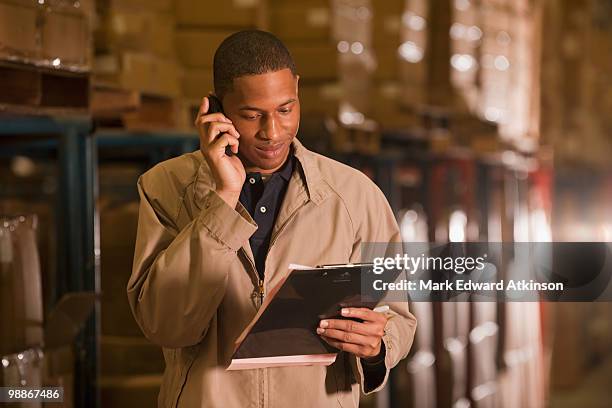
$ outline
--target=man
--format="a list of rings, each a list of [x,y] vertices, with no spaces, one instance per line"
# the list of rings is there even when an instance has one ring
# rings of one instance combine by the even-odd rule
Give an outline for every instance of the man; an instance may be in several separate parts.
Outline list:
[[[382,389],[390,369],[406,356],[413,341],[416,321],[405,303],[393,304],[387,315],[354,307],[345,316],[360,318],[364,323],[335,319],[322,321],[316,333],[340,351],[334,364],[328,366],[282,367],[228,372],[235,340],[255,315],[265,293],[288,272],[288,263],[311,265],[361,261],[360,244],[366,242],[400,242],[399,231],[391,209],[380,190],[361,172],[308,150],[295,138],[299,125],[298,75],[288,49],[269,32],[250,30],[232,34],[219,47],[214,56],[214,88],[224,113],[209,113],[210,98],[204,98],[195,122],[200,134],[201,150],[161,163],[140,177],[138,185],[141,201],[133,271],[127,289],[132,312],[147,338],[163,347],[166,368],[159,398],[159,407],[358,407],[360,389],[367,393]],[[234,154],[225,153],[228,146]]]

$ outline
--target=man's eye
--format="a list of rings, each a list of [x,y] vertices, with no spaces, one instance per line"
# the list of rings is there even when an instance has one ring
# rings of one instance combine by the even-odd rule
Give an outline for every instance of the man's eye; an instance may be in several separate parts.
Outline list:
[[[254,116],[245,116],[244,118],[248,120],[256,120],[259,116],[260,115],[256,115]]]
[[[290,113],[291,111],[291,109],[285,109],[278,111],[282,113],[285,114]]]

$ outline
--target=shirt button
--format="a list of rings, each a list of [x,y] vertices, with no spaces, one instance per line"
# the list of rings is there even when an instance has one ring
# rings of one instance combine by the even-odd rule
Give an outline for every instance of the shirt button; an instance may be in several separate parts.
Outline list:
[[[261,206],[260,208],[260,212],[263,213],[265,213],[267,210],[265,206]]]
[[[256,181],[255,178],[251,177],[250,179],[249,177],[249,183],[251,184],[255,184]]]

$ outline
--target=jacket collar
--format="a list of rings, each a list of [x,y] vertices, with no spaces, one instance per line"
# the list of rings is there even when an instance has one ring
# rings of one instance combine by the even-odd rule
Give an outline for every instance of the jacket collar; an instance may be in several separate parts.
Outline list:
[[[296,137],[292,142],[294,156],[301,166],[294,166],[297,171],[297,167],[301,168],[300,177],[296,179],[303,183],[307,191],[309,200],[313,201],[318,206],[325,198],[327,193],[326,184],[315,161],[315,153],[306,148]],[[199,203],[201,203],[205,194],[210,190],[215,188],[215,183],[208,165],[202,156],[201,152],[197,151],[197,155],[201,163],[197,172],[194,182],[194,190],[196,205],[199,209]]]
[[[293,138],[294,153],[295,157],[300,163],[303,174],[303,180],[308,193],[309,199],[318,205],[324,200],[326,190],[325,188],[326,184],[322,178],[320,171],[315,161],[315,153],[305,148],[297,138]]]

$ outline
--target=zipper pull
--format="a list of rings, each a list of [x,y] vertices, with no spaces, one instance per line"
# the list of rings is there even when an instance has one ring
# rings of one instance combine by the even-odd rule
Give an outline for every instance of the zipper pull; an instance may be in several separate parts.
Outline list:
[[[264,291],[264,281],[261,279],[259,279],[258,283],[258,287],[260,302],[260,307],[263,303]]]

